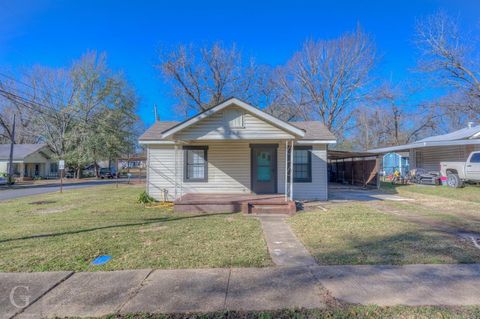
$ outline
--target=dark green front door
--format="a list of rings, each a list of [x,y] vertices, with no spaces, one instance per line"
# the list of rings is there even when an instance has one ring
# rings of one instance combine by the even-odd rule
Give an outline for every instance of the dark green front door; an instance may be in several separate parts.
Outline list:
[[[274,144],[256,144],[251,146],[251,175],[252,191],[257,194],[272,194],[277,192],[277,149],[278,145]]]

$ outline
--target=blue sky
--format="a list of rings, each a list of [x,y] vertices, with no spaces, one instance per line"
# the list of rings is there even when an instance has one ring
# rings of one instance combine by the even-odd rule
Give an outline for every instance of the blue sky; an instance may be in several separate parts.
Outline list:
[[[0,69],[14,74],[23,68],[38,64],[54,67],[67,66],[89,49],[107,53],[109,64],[114,70],[123,70],[127,78],[135,87],[140,98],[139,114],[147,125],[153,122],[152,106],[155,102],[159,106],[162,119],[175,119],[172,107],[173,103],[154,66],[157,62],[156,53],[159,45],[173,45],[179,43],[204,43],[219,40],[229,44],[235,41],[244,54],[256,56],[257,63],[275,65],[285,63],[307,38],[324,39],[333,38],[360,25],[374,37],[382,58],[377,71],[379,75],[395,82],[405,80],[415,65],[415,51],[412,41],[415,19],[441,9],[461,18],[463,25],[472,27],[480,25],[480,1],[471,0],[367,1],[354,0],[330,1],[224,1],[48,1],[0,0]]]

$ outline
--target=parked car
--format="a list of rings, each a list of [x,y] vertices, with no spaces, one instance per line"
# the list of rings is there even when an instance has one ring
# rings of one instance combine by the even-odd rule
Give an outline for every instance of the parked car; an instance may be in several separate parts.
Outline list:
[[[5,177],[0,177],[0,185],[4,185],[8,184],[8,179]]]
[[[99,173],[99,178],[103,179],[107,178],[110,179],[114,178],[114,173],[108,168],[100,168]]]
[[[480,151],[470,153],[466,162],[440,162],[441,170],[441,175],[447,178],[447,186],[456,188],[463,187],[465,182],[469,182],[480,183]]]

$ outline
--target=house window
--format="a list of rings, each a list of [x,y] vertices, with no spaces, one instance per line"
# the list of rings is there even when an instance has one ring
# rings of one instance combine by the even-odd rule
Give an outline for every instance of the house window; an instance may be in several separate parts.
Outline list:
[[[50,173],[54,174],[58,173],[58,163],[51,163],[50,166]]]
[[[308,183],[312,182],[312,163],[311,154],[312,146],[295,146],[293,156],[293,181],[297,183]],[[289,153],[288,162],[290,162],[290,151]],[[290,178],[288,175],[288,179]],[[290,163],[287,164],[290,165]]]
[[[244,116],[243,111],[236,109],[226,109],[223,114],[225,123],[227,124],[229,128],[244,128]]]
[[[208,182],[208,169],[207,154],[208,146],[184,146],[184,182]]]

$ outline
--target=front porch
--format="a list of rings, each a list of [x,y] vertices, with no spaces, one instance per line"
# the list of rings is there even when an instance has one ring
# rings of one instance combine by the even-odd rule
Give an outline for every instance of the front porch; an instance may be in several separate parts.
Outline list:
[[[174,212],[211,213],[211,212],[218,213],[242,212],[245,214],[288,214],[290,215],[295,214],[296,210],[295,202],[286,198],[285,194],[266,194],[262,195],[250,194],[224,194],[216,193],[212,194],[208,193],[188,193],[174,201]]]

